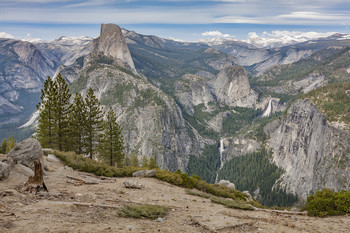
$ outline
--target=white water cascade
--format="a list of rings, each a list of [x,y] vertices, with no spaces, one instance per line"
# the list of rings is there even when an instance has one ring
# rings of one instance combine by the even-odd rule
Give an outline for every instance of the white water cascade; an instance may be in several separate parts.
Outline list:
[[[263,117],[267,117],[271,115],[272,111],[272,97],[269,101],[268,107],[266,109],[262,115]]]
[[[219,152],[220,160],[220,167],[216,173],[215,183],[219,182],[218,181],[218,174],[219,170],[221,170],[224,164],[223,161],[223,152],[225,151],[224,144],[224,140],[222,137],[220,140]]]

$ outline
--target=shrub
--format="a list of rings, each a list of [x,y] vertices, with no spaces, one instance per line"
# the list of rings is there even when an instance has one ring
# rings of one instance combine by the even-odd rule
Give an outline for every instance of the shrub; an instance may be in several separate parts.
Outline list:
[[[339,192],[334,192],[329,189],[324,189],[321,191],[316,191],[315,195],[311,195],[307,197],[306,208],[309,216],[314,216],[323,217],[337,215],[344,215],[350,213],[350,191],[345,191],[343,190]]]
[[[165,216],[168,211],[168,208],[163,206],[146,204],[144,205],[130,205],[120,208],[118,212],[118,215],[122,217],[128,217],[139,218],[143,217],[145,218],[156,219],[156,218]]]
[[[140,170],[141,170],[141,168],[135,167],[130,167],[120,168],[112,167],[104,163],[93,160],[89,158],[87,158],[81,155],[78,155],[73,152],[68,152],[54,151],[54,154],[63,161],[66,165],[71,167],[74,169],[86,172],[92,173],[99,176],[116,177],[131,177],[133,172]]]
[[[186,193],[192,195],[198,196],[209,199],[213,202],[219,204],[221,204],[229,208],[234,208],[246,210],[254,210],[254,207],[250,204],[245,201],[238,199],[224,198],[215,196],[201,192],[190,190],[186,190]]]
[[[163,181],[179,186],[181,186],[181,185],[183,181],[181,177],[182,176],[177,173],[172,173],[172,172],[159,169],[156,169],[156,178]]]

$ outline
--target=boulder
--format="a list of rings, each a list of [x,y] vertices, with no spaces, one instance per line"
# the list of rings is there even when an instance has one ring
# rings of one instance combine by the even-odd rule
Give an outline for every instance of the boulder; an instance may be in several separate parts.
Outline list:
[[[229,181],[227,180],[220,180],[218,183],[218,184],[223,185],[229,188],[234,189],[235,189],[235,185]]]
[[[252,202],[253,200],[254,202],[252,195],[248,192],[250,191],[243,191],[244,194],[248,195],[247,200],[248,201]]]
[[[34,176],[34,171],[32,169],[21,164],[16,164],[15,166],[14,164],[13,170],[14,172],[22,174],[29,177],[30,176]]]
[[[156,171],[154,170],[140,170],[135,172],[131,175],[134,177],[154,177],[156,175]]]
[[[48,154],[53,154],[54,152],[54,150],[50,148],[42,148],[43,154],[46,156],[48,156]]]
[[[127,181],[123,182],[123,183],[126,189],[127,188],[136,189],[141,189],[145,187],[143,185],[138,183],[139,182],[130,181]]]
[[[9,152],[7,156],[13,159],[16,163],[21,164],[30,168],[34,169],[34,161],[36,161],[40,160],[41,164],[44,165],[43,154],[43,152],[40,144],[39,141],[33,138],[29,138],[19,143]]]
[[[0,162],[0,180],[2,180],[6,179],[9,175],[10,171],[12,167],[11,164],[7,164],[7,163]]]

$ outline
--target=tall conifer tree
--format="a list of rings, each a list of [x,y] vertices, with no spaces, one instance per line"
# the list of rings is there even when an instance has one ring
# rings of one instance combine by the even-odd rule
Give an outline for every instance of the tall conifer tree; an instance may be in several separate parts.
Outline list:
[[[154,156],[151,156],[149,160],[149,164],[148,165],[150,166],[148,166],[150,169],[159,168],[157,164],[156,160]]]
[[[71,137],[70,144],[70,150],[74,151],[78,154],[82,154],[86,152],[85,147],[86,132],[87,112],[86,106],[83,98],[80,93],[76,93],[74,99],[70,116],[70,133]]]
[[[112,167],[116,161],[120,168],[124,159],[124,152],[123,154],[124,146],[124,140],[120,126],[117,124],[115,114],[111,106],[107,114],[107,118],[103,124],[104,133],[102,135],[99,147],[101,155],[104,160],[108,161]],[[136,162],[138,167],[138,161],[135,162],[135,159],[133,159],[134,164],[135,166]],[[137,161],[137,156],[136,159]]]
[[[5,140],[4,138],[1,145],[1,152],[2,154],[6,154],[7,142],[6,138]]]
[[[5,153],[7,154],[9,152],[16,146],[16,142],[14,136],[12,136],[8,138],[7,142],[6,149]]]
[[[101,129],[102,127],[102,112],[99,101],[98,100],[94,94],[94,93],[91,87],[90,87],[87,94],[85,98],[85,101],[87,113],[86,130],[87,148],[87,152],[92,160],[93,156],[93,155],[96,149],[97,142],[99,141]]]
[[[134,153],[132,153],[131,158],[131,165],[134,167],[139,167],[140,166],[138,158],[136,154]]]
[[[68,85],[63,77],[59,73],[55,82],[56,83],[57,93],[54,100],[55,107],[53,112],[54,114],[54,119],[56,124],[54,126],[54,131],[56,138],[56,148],[61,151],[70,149],[68,145],[70,140],[69,129],[69,116],[71,109],[70,99],[71,95],[69,92]]]
[[[37,130],[37,137],[43,147],[53,148],[54,144],[54,140],[55,136],[54,131],[55,122],[54,115],[55,103],[55,99],[57,95],[57,88],[56,83],[52,81],[50,77],[44,82],[44,87],[41,91],[41,102],[37,106],[38,111],[39,109],[39,114]]]

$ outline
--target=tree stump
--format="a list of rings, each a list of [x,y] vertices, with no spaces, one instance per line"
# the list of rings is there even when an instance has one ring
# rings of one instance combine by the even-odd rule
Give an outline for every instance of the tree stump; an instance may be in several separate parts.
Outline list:
[[[39,192],[44,191],[48,192],[48,190],[44,182],[43,177],[43,171],[42,166],[40,160],[34,162],[35,173],[34,176],[30,176],[27,182],[24,184],[23,191],[30,191],[28,192],[33,193],[37,194]]]

